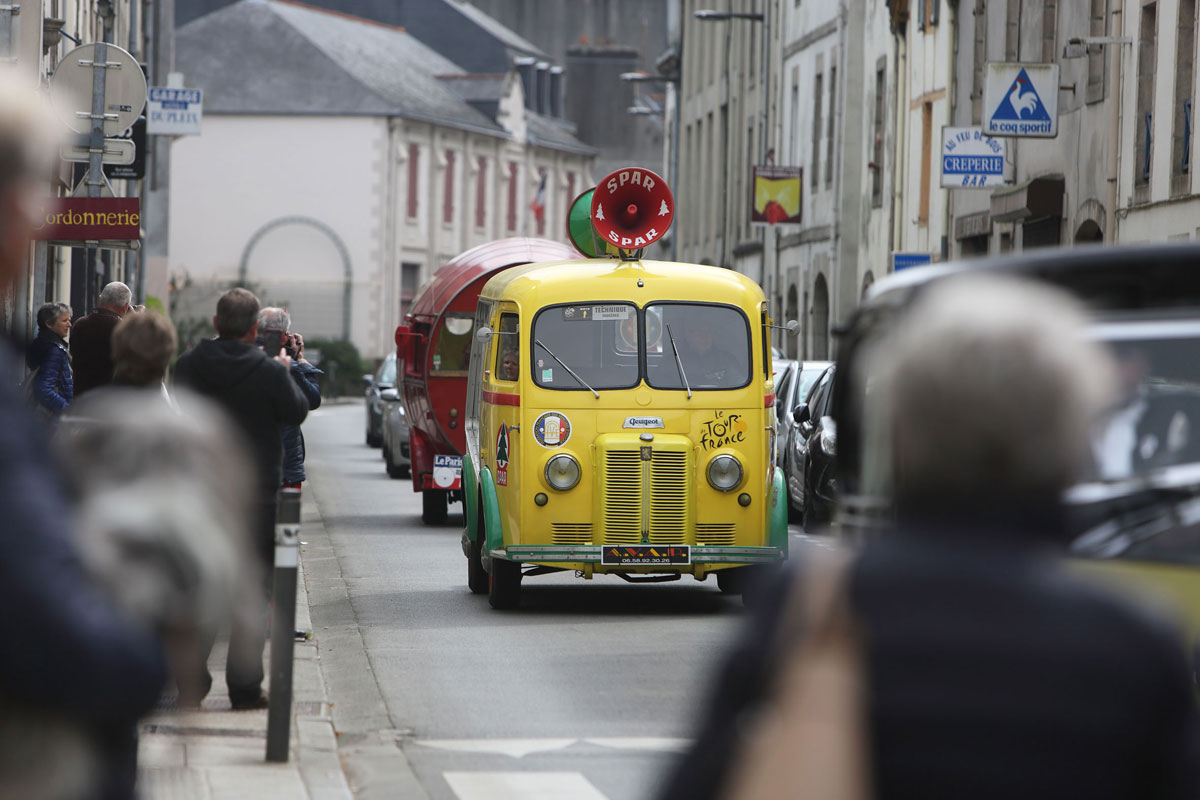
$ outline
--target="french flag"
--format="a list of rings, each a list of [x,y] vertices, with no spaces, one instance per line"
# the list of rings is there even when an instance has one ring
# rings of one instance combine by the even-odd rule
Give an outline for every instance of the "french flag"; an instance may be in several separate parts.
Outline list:
[[[541,175],[539,186],[530,207],[538,223],[543,223],[546,205],[547,174],[543,171]]]

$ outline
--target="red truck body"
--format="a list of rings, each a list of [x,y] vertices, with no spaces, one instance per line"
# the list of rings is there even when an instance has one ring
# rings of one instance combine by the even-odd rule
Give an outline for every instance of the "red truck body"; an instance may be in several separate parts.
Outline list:
[[[436,271],[430,280],[420,288],[405,319],[407,324],[396,329],[398,365],[397,378],[410,429],[411,474],[414,492],[441,492],[441,506],[461,493],[461,459],[466,449],[464,429],[469,352],[474,333],[474,315],[479,294],[487,281],[501,270],[527,263],[579,258],[578,252],[566,245],[537,238],[510,238],[489,242],[462,253]],[[436,520],[445,514],[429,513],[431,504],[426,502],[426,521]]]

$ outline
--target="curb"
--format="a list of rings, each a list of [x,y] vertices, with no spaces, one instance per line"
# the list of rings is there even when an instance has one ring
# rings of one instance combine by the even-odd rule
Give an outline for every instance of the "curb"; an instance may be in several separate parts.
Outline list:
[[[311,614],[313,637],[325,693],[331,699],[331,718],[321,718],[319,722],[328,723],[329,739],[321,733],[322,750],[306,751],[305,758],[334,756],[357,800],[428,799],[399,743],[402,734],[395,730],[361,635],[340,564],[320,515],[318,498],[311,497],[302,510],[301,530],[306,612]],[[309,785],[310,795],[317,799],[318,782]]]

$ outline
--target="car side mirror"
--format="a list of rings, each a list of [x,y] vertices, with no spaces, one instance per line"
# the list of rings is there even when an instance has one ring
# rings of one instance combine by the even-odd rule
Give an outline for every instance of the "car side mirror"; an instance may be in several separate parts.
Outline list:
[[[360,377],[362,382],[365,386],[369,387],[373,384],[374,378],[372,374],[365,374]]]
[[[786,323],[785,328],[787,335],[792,336],[798,335],[800,331],[800,323],[796,320],[791,320]]]
[[[801,403],[795,407],[792,413],[793,418],[796,423],[801,425],[810,421],[811,417],[810,411],[806,403]]]
[[[386,388],[381,391],[380,396],[383,401],[394,401],[399,399],[399,391],[395,388]]]
[[[486,326],[482,326],[475,332],[475,337],[478,342],[485,344],[489,341],[493,334],[493,330]]]

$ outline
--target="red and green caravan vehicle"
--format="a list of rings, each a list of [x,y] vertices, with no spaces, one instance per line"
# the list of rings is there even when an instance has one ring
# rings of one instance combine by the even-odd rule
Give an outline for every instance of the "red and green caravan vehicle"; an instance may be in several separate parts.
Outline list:
[[[556,261],[576,257],[575,251],[567,245],[537,238],[511,238],[489,242],[462,253],[436,271],[414,298],[404,324],[397,328],[395,336],[397,347],[397,379],[410,428],[411,475],[414,491],[423,494],[423,522],[437,525],[446,519],[448,502],[461,500],[462,457],[467,447],[463,427],[470,354],[473,340],[476,302],[483,285],[493,276],[506,269],[533,262]]]

